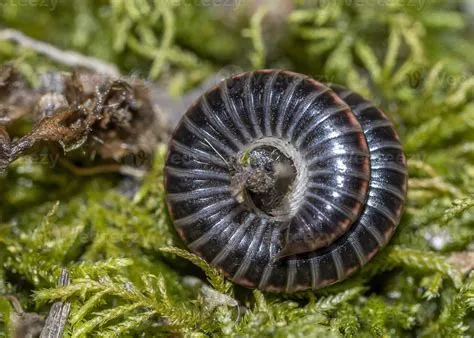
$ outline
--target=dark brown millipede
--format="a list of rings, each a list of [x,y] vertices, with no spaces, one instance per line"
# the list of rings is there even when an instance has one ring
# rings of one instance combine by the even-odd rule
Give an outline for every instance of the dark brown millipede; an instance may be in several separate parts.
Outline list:
[[[405,156],[397,134],[388,118],[370,102],[341,86],[323,84],[307,76],[283,70],[259,70],[236,75],[211,88],[190,107],[174,131],[169,146],[165,168],[165,183],[169,211],[179,234],[191,250],[221,270],[237,284],[270,292],[293,292],[308,289],[317,289],[344,279],[370,260],[391,238],[401,218],[407,190],[407,170]]]

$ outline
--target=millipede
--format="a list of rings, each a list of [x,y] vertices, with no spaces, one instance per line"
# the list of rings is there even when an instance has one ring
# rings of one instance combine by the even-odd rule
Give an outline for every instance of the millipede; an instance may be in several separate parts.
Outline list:
[[[391,238],[400,222],[406,197],[408,176],[405,156],[398,135],[390,121],[383,112],[358,94],[338,85],[321,83],[305,75],[283,70],[257,70],[232,76],[206,91],[186,112],[172,133],[165,165],[165,185],[168,209],[177,232],[190,249],[220,270],[236,284],[269,292],[292,292],[323,287],[345,279],[367,263]]]

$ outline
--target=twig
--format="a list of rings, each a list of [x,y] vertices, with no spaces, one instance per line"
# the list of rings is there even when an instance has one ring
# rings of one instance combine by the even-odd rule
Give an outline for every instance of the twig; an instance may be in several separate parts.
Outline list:
[[[119,164],[105,164],[92,167],[78,167],[69,161],[60,157],[58,160],[59,164],[70,171],[77,176],[92,176],[100,174],[109,173],[119,173],[123,175],[131,176],[140,179],[144,177],[147,171],[134,168],[133,167]]]
[[[38,53],[46,56],[55,61],[66,65],[70,67],[79,67],[86,68],[103,75],[113,77],[120,77],[120,73],[117,67],[111,64],[106,63],[96,58],[88,57],[73,51],[64,51],[44,42],[36,40],[27,36],[21,32],[13,29],[4,29],[0,31],[0,40],[6,40],[13,41],[22,46],[33,49]]]
[[[63,336],[64,329],[69,315],[71,303],[65,302],[60,301],[54,303],[51,308],[40,336],[40,338],[59,338]],[[70,284],[70,280],[68,272],[65,268],[61,272],[60,277],[58,282],[58,286],[65,286]]]

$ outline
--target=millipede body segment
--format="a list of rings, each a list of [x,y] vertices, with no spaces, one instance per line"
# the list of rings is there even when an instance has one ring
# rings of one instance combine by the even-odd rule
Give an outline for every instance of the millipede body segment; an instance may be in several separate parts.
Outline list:
[[[165,183],[169,211],[179,234],[191,250],[221,270],[237,284],[272,292],[293,292],[308,289],[317,289],[344,279],[370,260],[391,238],[401,218],[407,187],[407,170],[405,156],[397,134],[388,118],[370,102],[341,86],[323,84],[302,74],[278,70],[259,70],[233,76],[207,91],[188,110],[174,131],[170,142],[165,168]]]

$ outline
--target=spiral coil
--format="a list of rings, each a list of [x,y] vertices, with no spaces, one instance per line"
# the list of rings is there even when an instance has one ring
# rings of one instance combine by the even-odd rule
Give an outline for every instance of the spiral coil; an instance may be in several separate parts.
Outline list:
[[[406,160],[397,134],[388,118],[370,102],[340,86],[323,84],[301,74],[277,70],[260,70],[234,76],[207,91],[187,111],[173,133],[166,160],[165,179],[168,207],[178,233],[193,251],[221,270],[237,284],[272,292],[292,292],[311,288],[316,289],[344,279],[370,260],[391,238],[400,220],[407,190],[407,175]]]

